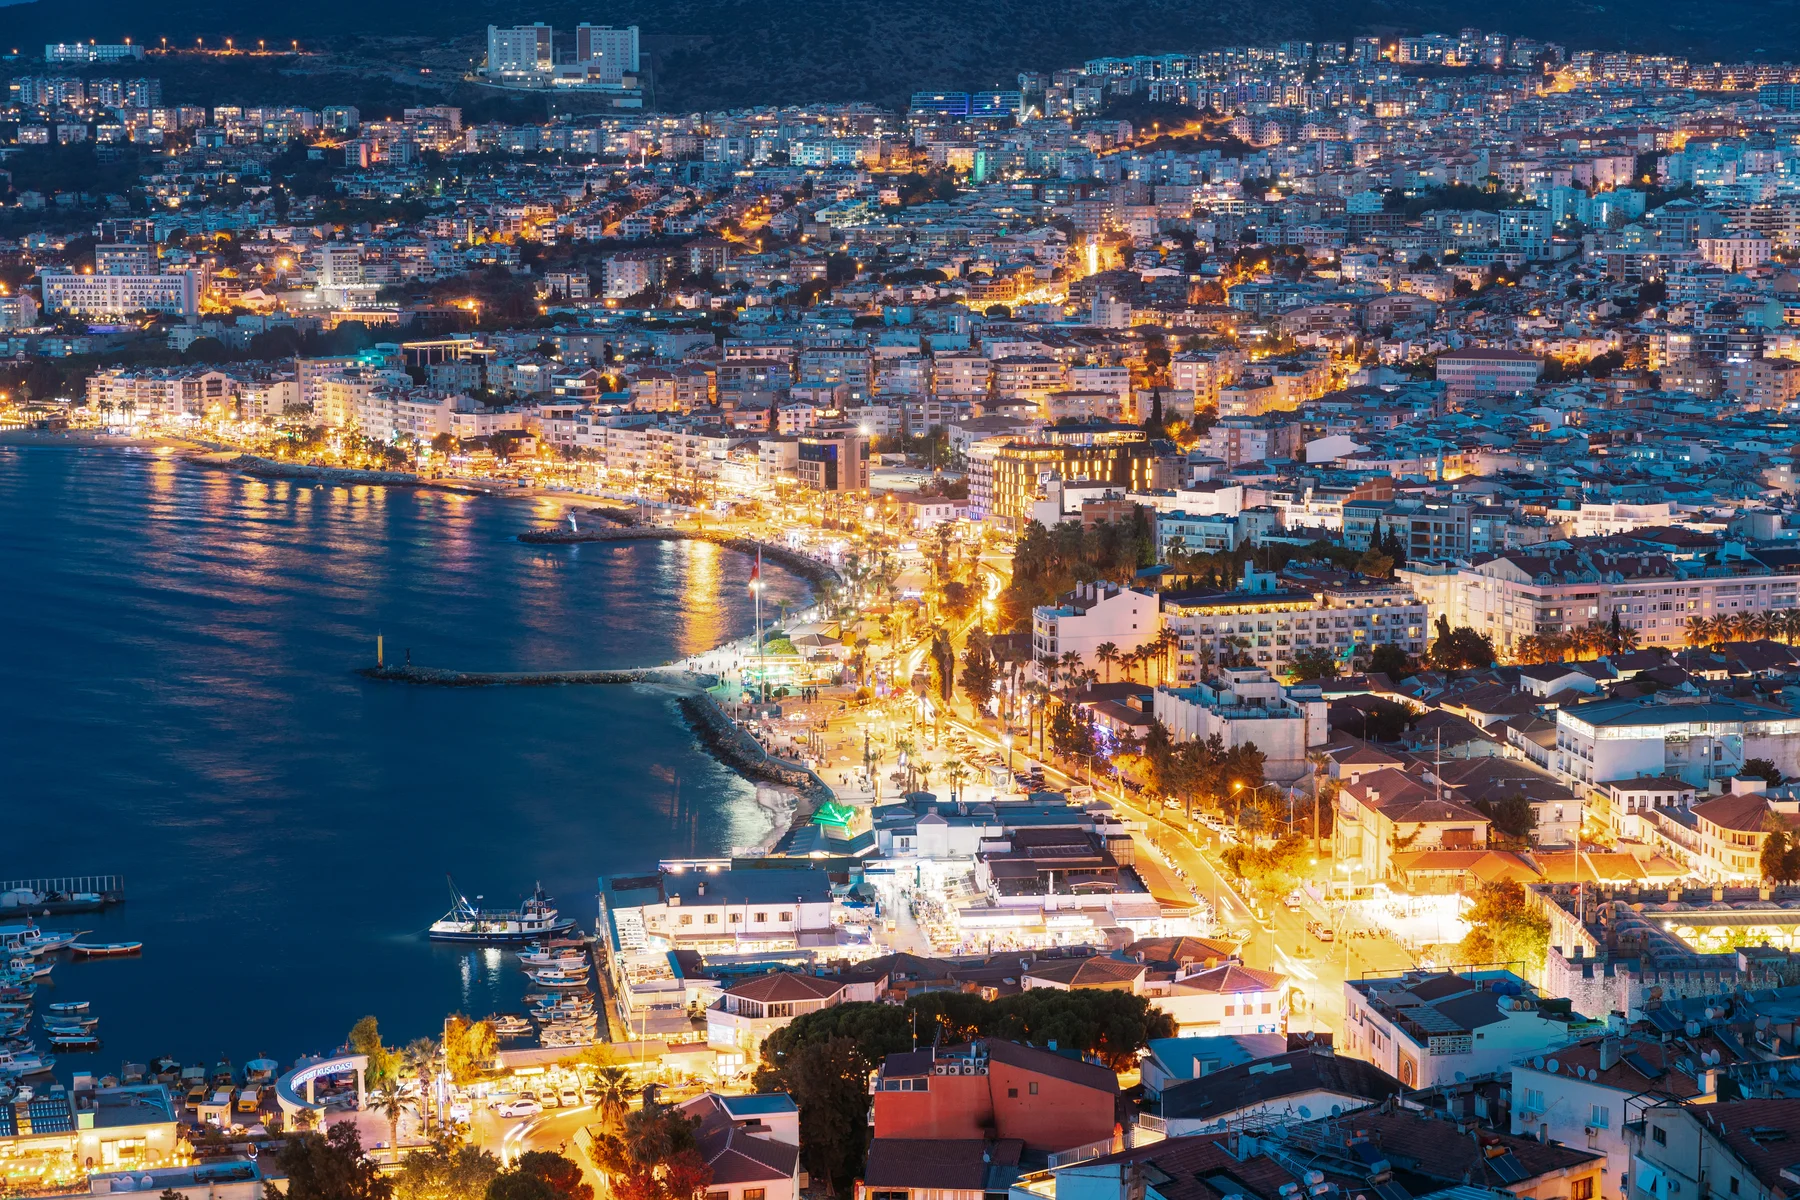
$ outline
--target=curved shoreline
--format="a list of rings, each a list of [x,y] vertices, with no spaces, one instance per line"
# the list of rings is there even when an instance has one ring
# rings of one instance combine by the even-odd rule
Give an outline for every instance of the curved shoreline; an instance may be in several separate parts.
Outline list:
[[[543,671],[537,672],[468,672],[403,664],[366,667],[356,670],[357,674],[372,680],[441,687],[477,687],[654,684],[677,687],[685,691],[704,689],[711,677],[698,675],[679,667]]]

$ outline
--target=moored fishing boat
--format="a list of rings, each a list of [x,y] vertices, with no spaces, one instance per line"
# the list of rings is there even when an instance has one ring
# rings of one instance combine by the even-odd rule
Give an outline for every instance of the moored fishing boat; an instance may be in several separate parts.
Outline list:
[[[517,910],[484,910],[457,890],[454,881],[450,879],[450,890],[453,901],[452,909],[429,927],[428,935],[431,940],[488,943],[528,942],[555,936],[575,928],[575,919],[561,917],[539,883],[532,894]]]
[[[85,1012],[90,1008],[90,1002],[85,1000],[77,1001],[62,1001],[50,1003],[47,1007],[49,1012],[61,1014]]]
[[[48,1040],[53,1050],[82,1052],[97,1050],[101,1044],[99,1036],[84,1032],[66,1035],[52,1034],[48,1035]]]

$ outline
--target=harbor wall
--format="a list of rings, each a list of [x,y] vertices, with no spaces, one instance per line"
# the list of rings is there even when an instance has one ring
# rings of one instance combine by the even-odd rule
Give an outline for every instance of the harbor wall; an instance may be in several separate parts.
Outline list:
[[[680,667],[659,667],[531,672],[468,672],[416,666],[403,663],[360,668],[358,673],[366,678],[383,681],[445,687],[599,685],[657,684],[674,686],[689,690],[707,685],[714,677],[694,674]]]
[[[705,541],[748,554],[760,553],[765,560],[774,563],[814,584],[840,585],[844,579],[831,565],[783,546],[701,529],[692,530],[663,526],[628,526],[581,530],[551,529],[533,530],[519,535],[519,541],[535,545],[558,545],[642,540],[692,540]]]
[[[678,703],[700,741],[721,761],[749,779],[769,782],[798,792],[802,801],[793,821],[797,826],[822,804],[835,800],[835,793],[817,774],[802,765],[770,755],[755,739],[720,709],[709,694],[689,693],[678,697]]]

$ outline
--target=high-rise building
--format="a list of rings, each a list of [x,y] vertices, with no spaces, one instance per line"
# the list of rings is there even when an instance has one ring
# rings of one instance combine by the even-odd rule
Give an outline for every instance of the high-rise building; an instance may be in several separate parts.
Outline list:
[[[637,26],[619,27],[599,26],[582,23],[575,30],[575,60],[577,65],[588,67],[588,82],[604,84],[620,84],[626,75],[635,75],[640,70],[639,30]]]
[[[539,21],[533,24],[503,28],[490,25],[488,29],[488,52],[485,73],[491,77],[515,77],[550,72],[553,68],[552,27]]]

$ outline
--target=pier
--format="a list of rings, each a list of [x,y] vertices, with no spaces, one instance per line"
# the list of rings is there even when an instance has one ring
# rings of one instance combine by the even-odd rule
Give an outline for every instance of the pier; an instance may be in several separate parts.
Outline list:
[[[658,684],[674,686],[687,690],[702,689],[716,682],[711,676],[694,674],[681,667],[657,667],[630,669],[588,669],[529,672],[468,672],[404,664],[380,664],[360,669],[357,674],[374,680],[443,687],[469,687]]]
[[[123,875],[101,874],[93,875],[36,878],[0,881],[0,911],[23,910],[35,913],[66,913],[96,911],[125,900],[125,888]],[[40,898],[27,902],[22,898],[26,892]]]
[[[800,553],[784,546],[702,529],[685,529],[668,526],[614,526],[575,530],[555,528],[528,531],[517,536],[520,542],[535,545],[568,545],[615,542],[674,540],[705,541],[748,554],[760,553],[765,560],[776,564],[816,585],[838,586],[844,582],[841,574],[830,564]]]

